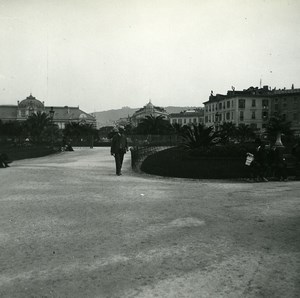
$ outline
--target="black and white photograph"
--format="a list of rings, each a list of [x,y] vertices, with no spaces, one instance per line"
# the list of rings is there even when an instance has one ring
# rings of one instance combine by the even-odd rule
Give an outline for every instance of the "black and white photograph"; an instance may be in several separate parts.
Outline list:
[[[0,297],[11,298],[298,298],[300,294],[300,0],[0,0]]]

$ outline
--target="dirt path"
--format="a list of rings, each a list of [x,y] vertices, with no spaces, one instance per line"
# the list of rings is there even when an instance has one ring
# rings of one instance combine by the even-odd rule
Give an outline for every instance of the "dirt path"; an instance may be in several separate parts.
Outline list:
[[[252,184],[233,182],[162,178],[135,174],[130,168],[130,155],[126,156],[122,177],[114,176],[114,164],[107,148],[77,149],[77,150],[43,158],[15,161],[11,167],[0,171],[1,196],[0,201],[0,297],[179,297],[300,297],[300,235],[299,231],[300,217],[300,182],[276,182]]]

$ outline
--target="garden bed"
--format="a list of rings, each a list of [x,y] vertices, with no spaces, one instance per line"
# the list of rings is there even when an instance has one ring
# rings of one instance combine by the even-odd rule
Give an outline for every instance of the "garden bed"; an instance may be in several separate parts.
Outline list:
[[[245,166],[245,156],[233,157],[210,157],[208,156],[204,157],[192,155],[190,151],[181,149],[176,147],[177,148],[172,148],[161,151],[147,157],[141,165],[141,170],[147,173],[155,175],[174,177],[185,178],[212,179],[241,178],[249,177],[249,170],[247,166]]]

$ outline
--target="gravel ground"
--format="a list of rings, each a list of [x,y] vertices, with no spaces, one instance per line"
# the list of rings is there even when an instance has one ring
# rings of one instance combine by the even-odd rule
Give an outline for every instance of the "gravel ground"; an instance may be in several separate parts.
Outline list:
[[[300,297],[300,235],[299,231],[300,217],[300,181],[283,182],[249,183],[238,181],[218,181],[166,178],[134,173],[130,168],[130,155],[126,156],[122,177],[115,176],[114,161],[109,154],[109,148],[80,149],[76,147],[74,152],[66,152],[46,157],[16,161],[8,169],[0,169],[1,203],[0,216],[0,297],[179,297]]]

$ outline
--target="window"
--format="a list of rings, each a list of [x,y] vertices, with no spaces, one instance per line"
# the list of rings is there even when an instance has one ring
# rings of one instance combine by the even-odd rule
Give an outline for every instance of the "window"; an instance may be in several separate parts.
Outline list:
[[[226,115],[226,120],[230,120],[230,112],[227,112]]]
[[[286,108],[287,106],[287,101],[285,97],[283,100],[283,108]]]
[[[186,124],[186,119],[184,119],[184,124]]]
[[[212,105],[212,111],[214,111],[214,105]]]
[[[230,108],[230,101],[227,101],[227,108]]]
[[[263,108],[267,108],[268,106],[268,100],[267,99],[263,99],[262,102],[262,104]]]
[[[244,111],[240,111],[240,121],[244,121]]]
[[[193,118],[193,123],[197,123],[197,118]]]
[[[225,109],[225,102],[223,102],[223,109]]]
[[[221,111],[222,107],[222,103],[219,103],[219,108]]]
[[[211,112],[211,105],[209,105],[209,112]]]
[[[245,107],[245,99],[239,99],[239,107],[240,109],[244,109]]]
[[[193,122],[191,120],[193,119],[189,118],[189,123]]]
[[[208,121],[208,116],[205,116],[205,123],[209,122]]]
[[[182,122],[182,119],[178,119],[178,122],[181,126]]]
[[[256,129],[257,129],[257,124],[255,123],[251,123],[250,126],[251,128]]]
[[[252,107],[256,107],[256,100],[254,99],[252,99]]]
[[[26,116],[25,111],[26,110],[21,110],[21,117],[25,117]]]
[[[262,118],[263,120],[267,120],[268,118],[268,112],[267,111],[263,111],[262,114]]]
[[[256,119],[255,111],[252,111],[251,119]]]

